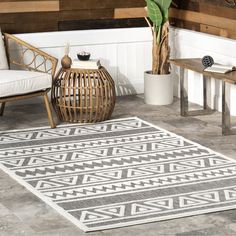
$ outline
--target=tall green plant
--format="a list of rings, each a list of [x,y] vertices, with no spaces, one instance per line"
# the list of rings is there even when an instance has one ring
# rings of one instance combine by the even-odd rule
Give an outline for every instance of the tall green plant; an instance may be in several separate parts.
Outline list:
[[[152,73],[155,74],[169,74],[170,71],[169,56],[170,51],[168,42],[169,34],[169,29],[168,14],[170,6],[172,2],[172,0],[146,0],[147,6],[147,13],[149,20],[146,18],[147,21],[152,31],[153,37],[153,54]],[[150,24],[150,20],[151,22],[153,24]]]

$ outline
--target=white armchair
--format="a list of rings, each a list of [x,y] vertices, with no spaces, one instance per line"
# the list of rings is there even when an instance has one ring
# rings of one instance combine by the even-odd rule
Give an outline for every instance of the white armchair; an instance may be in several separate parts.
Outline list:
[[[0,111],[0,116],[3,115],[6,103],[22,99],[29,99],[33,97],[39,96],[43,96],[48,116],[49,122],[52,129],[56,127],[52,116],[50,104],[48,98],[48,93],[51,88],[53,77],[54,79],[57,63],[57,59],[38,49],[12,35],[4,34],[4,37],[6,52],[1,50],[4,50],[3,43],[3,38],[0,31],[0,104],[1,104]]]

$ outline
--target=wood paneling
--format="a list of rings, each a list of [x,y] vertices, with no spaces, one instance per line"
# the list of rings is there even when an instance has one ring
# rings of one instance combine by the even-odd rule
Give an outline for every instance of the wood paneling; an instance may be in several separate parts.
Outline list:
[[[185,21],[193,22],[201,24],[205,24],[211,26],[217,26],[217,27],[222,29],[226,29],[230,30],[235,28],[236,24],[236,20],[234,20],[224,17],[220,17],[203,13],[185,10],[173,9],[171,9],[170,12],[170,16],[173,18]]]
[[[102,9],[82,9],[82,10],[60,11],[59,17],[59,21],[78,20],[82,20],[87,19],[91,20],[92,19],[112,19],[114,15],[114,9],[106,9],[106,11],[105,11]]]
[[[170,19],[170,23],[175,26],[182,28],[189,29],[219,36],[226,37],[233,39],[236,39],[236,0],[174,0],[177,6],[171,8],[169,13]],[[145,13],[142,8],[136,8],[128,9],[115,9],[115,18],[123,18],[127,17],[132,18],[138,17],[145,16]]]
[[[143,7],[141,8],[116,8],[114,14],[114,18],[118,19],[121,18],[140,18],[138,17],[143,18],[146,14],[146,12],[144,8]]]
[[[145,6],[145,0],[60,0],[60,9],[63,10],[71,10],[90,9],[105,9],[114,8],[112,9],[119,8],[124,8],[141,7]]]
[[[63,31],[66,30],[75,30],[79,29],[83,30],[92,28],[95,29],[105,29],[116,28],[135,27],[146,27],[146,21],[143,19],[145,18],[135,18],[131,19],[105,19],[83,20],[63,21],[59,22],[59,30]]]
[[[170,10],[171,22],[175,26],[179,27],[193,30],[229,38],[236,39],[236,4],[234,0],[187,0],[189,1],[182,0],[178,0],[178,8]]]
[[[13,13],[32,12],[36,12],[55,11],[59,11],[59,0],[55,0],[53,1],[16,1],[4,2],[0,2],[0,13]]]
[[[0,0],[0,26],[3,30],[11,33],[68,30],[100,28],[132,27],[143,26],[147,26],[143,18],[146,14],[144,7],[146,5],[145,0],[23,0]],[[234,0],[175,0],[177,6],[170,9],[170,20],[171,24],[179,27],[230,38],[236,39],[236,5]]]
[[[46,31],[71,30],[81,29],[102,28],[125,27],[147,26],[141,17],[133,15],[132,9],[136,8],[141,9],[145,6],[145,0],[70,0],[0,0],[0,26],[2,30],[11,33],[37,32]],[[128,9],[126,13],[130,12],[128,17],[116,11],[117,8]],[[123,18],[136,18],[134,19],[122,19]],[[115,19],[120,17],[121,19]]]

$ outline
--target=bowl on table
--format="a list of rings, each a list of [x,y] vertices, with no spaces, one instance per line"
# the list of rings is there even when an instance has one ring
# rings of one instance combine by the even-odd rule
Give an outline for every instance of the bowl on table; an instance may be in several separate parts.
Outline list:
[[[88,52],[79,52],[77,55],[78,59],[82,61],[88,61],[90,58],[91,54]]]

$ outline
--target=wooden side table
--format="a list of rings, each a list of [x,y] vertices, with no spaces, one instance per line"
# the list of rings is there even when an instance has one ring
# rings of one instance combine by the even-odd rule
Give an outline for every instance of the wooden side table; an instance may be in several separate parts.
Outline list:
[[[72,122],[88,123],[92,123],[101,121],[106,120],[110,118],[114,108],[115,104],[116,95],[115,90],[115,85],[113,79],[104,67],[100,67],[99,69],[77,69],[73,68],[67,69],[62,68],[57,75],[53,83],[52,90],[52,103],[55,110],[58,116],[61,121]]]
[[[205,72],[200,58],[191,58],[187,59],[173,59],[169,62],[180,67],[180,100],[181,116],[190,116],[203,115],[212,113],[212,109],[208,106],[207,101],[207,79],[213,78],[218,79],[222,81],[222,134],[225,135],[236,134],[236,129],[231,127],[230,114],[230,97],[228,92],[228,84],[236,84],[236,71],[231,72],[226,74],[215,73],[209,72]],[[203,75],[203,110],[189,111],[188,106],[188,91],[187,78],[185,78],[185,70],[191,70],[199,73]]]

